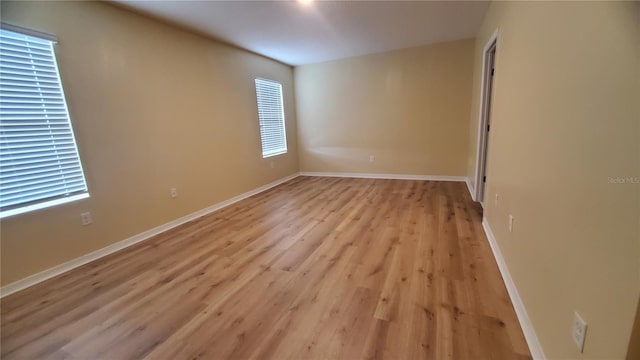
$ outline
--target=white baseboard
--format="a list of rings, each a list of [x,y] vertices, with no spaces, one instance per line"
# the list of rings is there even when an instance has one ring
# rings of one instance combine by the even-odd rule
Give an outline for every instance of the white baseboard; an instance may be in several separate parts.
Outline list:
[[[471,195],[471,199],[474,201],[476,201],[475,191],[473,191],[471,184],[471,179],[470,179],[467,177],[466,177],[464,182],[468,183],[467,184],[467,188],[469,191],[469,195]]]
[[[494,235],[486,218],[483,218],[482,225],[495,258],[515,311],[526,340],[533,359],[538,360],[545,360],[546,358],[538,339],[523,302],[518,293],[517,288],[510,274]]]
[[[150,238],[161,233],[190,221],[218,210],[254,195],[265,191],[295,178],[299,176],[299,172],[262,186],[208,207],[138,234],[100,249],[71,260],[7,285],[0,288],[0,298],[7,296],[16,292],[37,284],[88,263],[123,249]]]
[[[463,176],[451,176],[429,175],[417,175],[399,174],[377,173],[364,173],[330,172],[300,172],[301,177],[302,176],[337,177],[354,178],[363,178],[386,179],[409,180],[418,180],[441,181],[450,181],[463,182],[467,180],[467,178]]]

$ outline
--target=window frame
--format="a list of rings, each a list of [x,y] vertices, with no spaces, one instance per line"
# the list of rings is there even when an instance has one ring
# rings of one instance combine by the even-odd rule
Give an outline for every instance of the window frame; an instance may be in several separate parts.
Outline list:
[[[283,88],[282,83],[276,80],[259,77],[255,77],[254,80],[254,85],[256,93],[256,102],[258,113],[259,133],[260,131],[261,148],[262,158],[264,159],[288,153],[288,147],[286,126],[286,122],[284,100],[284,92]],[[264,146],[264,141],[262,128],[263,126],[263,122],[260,115],[260,101],[258,93],[258,81],[266,82],[278,85],[279,89],[281,112],[282,132],[283,144],[284,148],[279,149],[275,151],[265,153]]]
[[[66,194],[47,197],[15,204],[3,210],[0,208],[0,219],[4,219],[18,215],[48,208],[85,199],[90,197],[90,192],[84,165],[79,150],[72,121],[67,102],[67,98],[65,93],[57,57],[55,46],[58,42],[57,37],[54,35],[10,24],[4,22],[0,22],[0,28],[5,31],[36,38],[49,42],[51,47],[51,52],[52,62],[55,69],[64,111],[65,112],[70,134],[80,170],[84,186],[84,190],[73,192]]]

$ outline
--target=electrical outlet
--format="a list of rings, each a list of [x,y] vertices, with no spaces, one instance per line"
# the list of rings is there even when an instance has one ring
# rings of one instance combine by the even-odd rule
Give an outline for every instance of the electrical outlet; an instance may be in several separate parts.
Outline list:
[[[495,199],[494,206],[496,208],[498,208],[499,198],[499,194],[496,193],[495,195]]]
[[[375,161],[375,157],[374,155],[370,155],[369,158],[369,162],[373,162]]]
[[[573,327],[572,335],[574,342],[578,348],[581,353],[583,352],[586,333],[587,329],[587,325],[586,323],[577,312],[574,312]]]
[[[177,189],[175,188],[171,188],[170,191],[170,195],[172,198],[176,198],[178,196],[177,191]]]
[[[92,217],[90,212],[80,213],[81,223],[83,226],[88,225],[92,223]]]
[[[513,230],[513,225],[514,219],[513,215],[509,214],[509,219],[508,226],[509,232],[512,232]]]

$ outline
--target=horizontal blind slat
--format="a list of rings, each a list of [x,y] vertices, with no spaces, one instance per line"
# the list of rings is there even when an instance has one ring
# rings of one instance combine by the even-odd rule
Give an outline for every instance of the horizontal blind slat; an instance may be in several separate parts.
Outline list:
[[[30,45],[46,47],[50,47],[50,40],[41,39],[36,37],[18,33],[9,31],[3,31],[0,35],[0,41],[10,43],[21,43]]]
[[[49,49],[46,47],[39,46],[36,44],[27,44],[25,43],[21,44],[10,42],[6,42],[2,41],[4,42],[0,42],[0,51],[4,51],[14,53],[27,54],[31,54],[40,56],[45,57],[50,57]]]
[[[43,101],[39,103],[35,102],[27,103],[26,102],[20,103],[16,103],[4,102],[0,101],[0,111],[15,111],[20,109],[24,109],[26,111],[30,111],[34,110],[47,112],[50,108],[58,111],[66,109],[65,108],[63,103],[49,102]]]
[[[59,86],[57,84],[48,82],[42,82],[42,83],[35,81],[25,81],[9,79],[2,79],[0,82],[0,89],[11,91],[24,89],[39,90],[46,90],[50,91],[55,90],[59,90]]]
[[[72,136],[72,135],[68,129],[58,130],[52,128],[40,130],[38,129],[30,131],[4,131],[0,129],[0,137],[3,138],[12,139],[29,138],[38,139],[43,136],[49,135],[50,136],[63,136],[67,135]]]
[[[68,160],[73,159],[77,162],[77,157],[74,152],[73,154],[60,155],[56,157],[46,156],[40,156],[22,157],[18,159],[8,159],[6,162],[4,159],[0,159],[0,168],[4,168],[13,167],[15,168],[22,167],[27,169],[33,166],[44,163],[54,161],[64,161]]]
[[[0,184],[0,187],[8,191],[12,189],[24,190],[27,185],[33,185],[51,182],[52,181],[57,181],[64,178],[66,182],[72,181],[70,174],[75,173],[75,177],[82,176],[77,166],[75,167],[68,167],[64,169],[62,168],[45,173],[32,174],[26,178],[26,176],[19,179],[16,178],[3,180]]]
[[[19,160],[28,158],[48,156],[67,155],[72,155],[75,153],[75,149],[71,147],[61,147],[57,150],[51,146],[44,148],[41,146],[34,146],[33,149],[21,150],[12,150],[10,154],[6,155],[3,155],[0,157],[1,161],[12,159]]]
[[[39,164],[32,164],[28,168],[16,167],[3,167],[2,173],[0,175],[0,182],[7,180],[7,181],[13,178],[18,177],[30,176],[36,174],[43,173],[51,171],[56,171],[61,168],[65,168],[76,167],[80,165],[78,162],[73,159],[72,160],[58,161],[51,161]]]
[[[31,193],[19,194],[14,194],[8,198],[0,197],[0,201],[2,201],[4,209],[15,206],[12,205],[18,205],[24,203],[38,201],[43,201],[51,197],[67,196],[74,193],[81,193],[87,190],[83,188],[83,184],[79,183],[72,186],[59,186],[40,189]]]
[[[75,184],[79,184],[83,174],[63,174],[53,177],[49,179],[40,181],[27,181],[23,184],[19,184],[18,186],[5,188],[0,183],[0,192],[3,198],[14,198],[20,194],[25,195],[46,191],[50,191],[52,189],[65,189]]]
[[[60,96],[62,95],[59,89],[54,90],[48,89],[21,88],[4,88],[0,85],[0,92],[4,96],[11,97],[15,96],[32,97],[39,97]]]
[[[20,149],[38,149],[38,151],[48,150],[49,147],[53,147],[59,149],[73,148],[75,145],[72,136],[66,136],[62,138],[53,137],[42,137],[36,140],[24,139],[20,139],[6,140],[0,145],[0,149],[7,151],[20,151]]]
[[[0,60],[0,72],[7,74],[21,75],[26,76],[42,74],[44,76],[50,76],[57,77],[58,75],[53,57],[50,61],[39,59],[29,59],[31,60],[22,59],[12,56],[3,56]]]
[[[8,59],[16,62],[20,62],[26,64],[49,64],[53,67],[53,60],[51,56],[43,55],[39,54],[35,52],[23,51],[14,51],[0,46],[0,55],[4,61]]]
[[[17,114],[10,117],[6,116],[6,114],[2,114],[4,118],[0,118],[0,127],[8,128],[12,128],[14,126],[21,126],[25,127],[30,126],[42,126],[46,125],[48,126],[63,125],[67,124],[67,116],[49,115],[45,116],[47,117],[37,116],[25,116]]]
[[[13,75],[8,75],[4,73],[0,72],[0,76],[2,76],[2,80],[0,80],[0,86],[7,87],[11,86],[13,84],[19,84],[20,86],[43,87],[47,86],[48,87],[57,88],[57,79],[53,79],[48,77],[35,75],[29,76],[25,75],[21,76]]]
[[[47,61],[36,59],[31,59],[28,63],[23,59],[17,57],[9,56],[3,56],[0,60],[0,67],[15,67],[23,69],[24,71],[31,70],[56,71],[55,65],[53,61]]]
[[[25,80],[40,80],[57,81],[57,77],[55,73],[51,72],[42,71],[34,70],[35,69],[21,71],[9,70],[3,67],[0,67],[0,73],[3,77],[8,78],[18,79]]]

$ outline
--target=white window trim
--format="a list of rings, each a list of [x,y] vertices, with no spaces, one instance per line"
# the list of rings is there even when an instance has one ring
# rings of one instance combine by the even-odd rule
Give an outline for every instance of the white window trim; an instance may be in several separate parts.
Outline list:
[[[36,37],[53,42],[54,44],[58,42],[57,38],[55,35],[35,30],[22,27],[4,22],[0,22],[0,29],[6,30],[30,36]]]
[[[287,150],[277,151],[279,152],[269,153],[267,154],[262,156],[263,158],[264,159],[280,155],[286,154],[288,152],[288,148]]]

